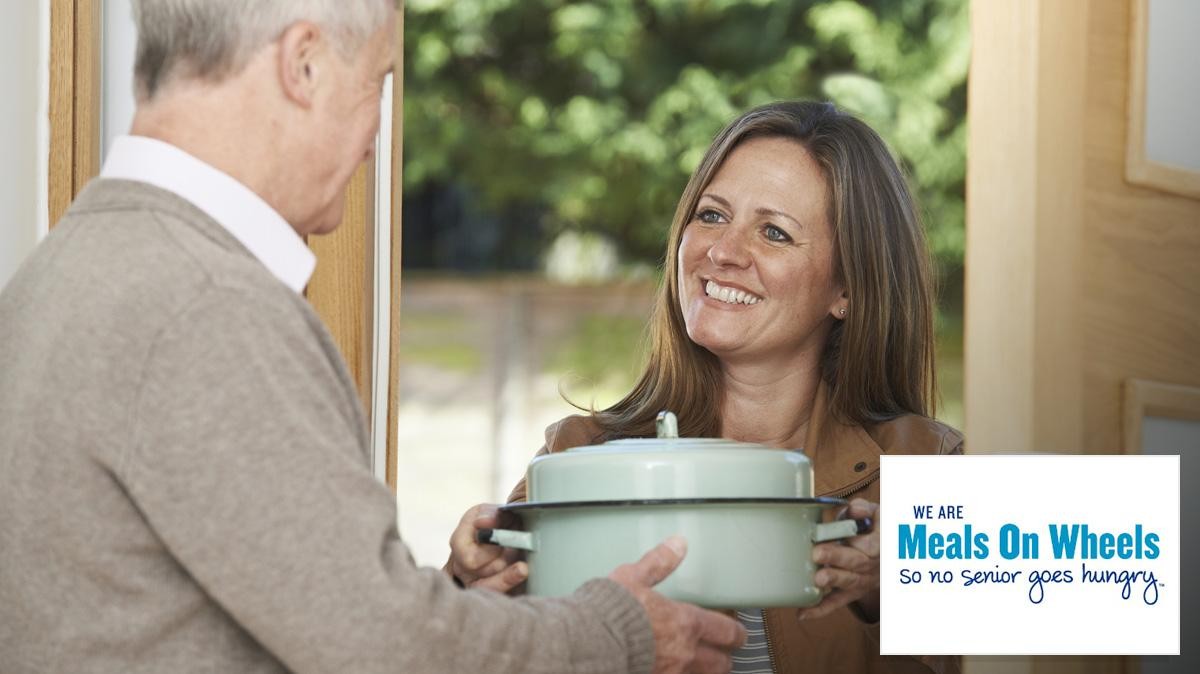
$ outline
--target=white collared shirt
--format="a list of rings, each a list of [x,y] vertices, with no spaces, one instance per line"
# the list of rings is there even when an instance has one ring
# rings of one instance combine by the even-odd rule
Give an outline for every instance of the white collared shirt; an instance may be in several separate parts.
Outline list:
[[[169,143],[141,136],[120,136],[114,140],[101,172],[101,178],[132,180],[145,183],[171,192],[193,204],[226,229],[262,263],[278,279],[299,294],[306,286],[315,268],[316,257],[288,222],[256,193],[232,177]]]

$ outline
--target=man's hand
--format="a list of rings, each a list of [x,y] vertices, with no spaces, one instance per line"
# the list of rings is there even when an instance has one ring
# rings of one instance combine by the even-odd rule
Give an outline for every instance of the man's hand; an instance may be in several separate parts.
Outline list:
[[[451,557],[446,569],[467,587],[487,589],[502,593],[508,593],[523,583],[528,575],[528,565],[522,559],[522,552],[493,545],[480,544],[476,540],[476,531],[485,528],[501,528],[509,522],[503,519],[498,506],[491,504],[479,504],[468,510],[461,519],[450,540]]]
[[[855,519],[871,518],[873,525],[869,532],[840,541],[824,543],[814,546],[812,553],[813,561],[824,567],[817,570],[813,580],[818,587],[831,590],[818,605],[800,611],[798,616],[802,619],[822,617],[842,607],[855,602],[862,617],[871,622],[878,621],[880,576],[880,542],[879,505],[862,499],[853,499],[842,516]]]
[[[705,674],[725,674],[731,670],[731,653],[745,642],[746,632],[738,622],[724,615],[688,604],[672,601],[651,589],[674,571],[686,554],[686,541],[681,537],[673,536],[646,553],[637,563],[621,565],[608,576],[625,587],[644,607],[652,627],[656,650],[654,672],[658,674],[693,672]]]

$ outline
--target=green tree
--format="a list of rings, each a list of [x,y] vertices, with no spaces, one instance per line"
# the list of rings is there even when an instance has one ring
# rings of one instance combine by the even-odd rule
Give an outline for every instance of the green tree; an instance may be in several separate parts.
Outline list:
[[[432,185],[460,185],[479,200],[478,208],[491,213],[539,212],[547,237],[569,228],[611,236],[626,259],[658,263],[674,206],[687,178],[716,132],[744,109],[777,99],[828,99],[856,113],[882,134],[909,172],[923,204],[932,250],[953,287],[961,264],[964,243],[965,89],[969,52],[966,0],[791,1],[787,0],[408,0],[406,9],[405,192],[413,195]]]

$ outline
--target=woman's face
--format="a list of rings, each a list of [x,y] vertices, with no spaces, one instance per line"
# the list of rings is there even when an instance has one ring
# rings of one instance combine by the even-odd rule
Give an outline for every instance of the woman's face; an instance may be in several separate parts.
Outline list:
[[[785,138],[769,137],[746,140],[728,156],[704,191],[682,235],[678,256],[678,282],[681,306],[689,338],[727,362],[748,360],[785,362],[812,355],[818,363],[830,328],[846,304],[841,286],[834,281],[832,270],[832,229],[828,219],[828,187],[819,167],[802,144]]]

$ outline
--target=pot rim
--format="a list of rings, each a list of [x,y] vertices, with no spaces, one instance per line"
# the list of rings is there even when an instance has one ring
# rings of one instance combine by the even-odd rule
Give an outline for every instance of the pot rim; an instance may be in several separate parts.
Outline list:
[[[633,499],[536,502],[527,502],[501,505],[499,510],[506,512],[517,512],[529,510],[569,508],[628,506],[735,504],[772,504],[803,505],[829,507],[845,505],[847,501],[843,498],[823,497],[737,497]]]

